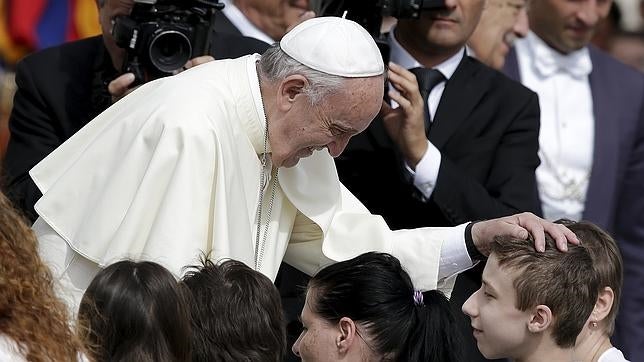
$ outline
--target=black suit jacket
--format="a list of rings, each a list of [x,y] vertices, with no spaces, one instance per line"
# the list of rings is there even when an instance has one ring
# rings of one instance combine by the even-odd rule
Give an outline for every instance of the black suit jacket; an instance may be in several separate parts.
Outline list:
[[[539,165],[538,150],[539,106],[536,94],[515,81],[469,57],[464,57],[454,74],[447,82],[436,112],[429,139],[441,152],[442,157],[436,185],[430,198],[422,202],[415,194],[419,194],[409,182],[404,166],[380,119],[376,119],[365,132],[354,137],[343,154],[336,159],[340,180],[374,213],[382,215],[393,229],[433,226],[453,226],[469,221],[494,218],[524,211],[540,214],[540,206],[536,188],[535,169]],[[468,361],[483,360],[472,337],[469,319],[460,312],[461,305],[480,285],[481,266],[458,276],[451,300],[463,332],[465,354]]]
[[[118,75],[111,62],[101,37],[94,37],[43,50],[26,57],[17,65],[16,74],[17,91],[9,124],[11,134],[5,159],[3,165],[5,190],[16,206],[20,209],[33,221],[37,216],[33,207],[41,194],[29,176],[28,171],[51,152],[111,104],[111,98],[107,90],[107,84]],[[211,54],[216,58],[232,58],[263,51],[267,48],[266,44],[255,39],[226,34],[214,34]]]
[[[429,139],[441,152],[442,158],[436,185],[430,199],[424,202],[413,196],[415,187],[407,182],[403,165],[381,121],[377,118],[365,132],[354,137],[343,154],[335,160],[342,182],[363,201],[372,212],[383,215],[391,227],[398,229],[426,226],[451,226],[474,220],[494,218],[523,211],[540,212],[534,171],[539,164],[538,151],[539,108],[536,94],[514,81],[469,57],[465,57],[447,83],[435,116]]]

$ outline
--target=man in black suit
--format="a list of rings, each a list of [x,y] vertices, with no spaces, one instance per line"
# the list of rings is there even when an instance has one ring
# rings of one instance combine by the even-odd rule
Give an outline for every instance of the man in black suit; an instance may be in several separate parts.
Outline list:
[[[521,211],[540,212],[535,182],[535,169],[539,164],[538,151],[539,106],[535,93],[466,55],[464,46],[477,24],[484,4],[483,0],[446,0],[444,8],[434,11],[423,11],[419,19],[400,19],[388,39],[391,47],[390,81],[392,86],[388,97],[397,104],[383,105],[380,117],[367,130],[350,141],[346,150],[336,161],[341,180],[372,212],[383,215],[392,228],[410,228],[422,226],[453,226],[472,220],[488,219]],[[451,300],[454,306],[459,309],[468,296],[480,287],[481,268],[459,275]],[[428,97],[421,96],[415,76],[405,69],[422,67],[438,70],[437,84],[430,90],[422,89]],[[467,361],[485,361],[478,351],[467,319],[460,314]],[[415,69],[420,78],[421,70]]]
[[[119,48],[111,35],[111,23],[115,16],[129,14],[134,1],[98,0],[100,19],[103,35],[66,44],[38,52],[27,57],[18,64],[16,74],[17,91],[9,124],[11,135],[4,164],[4,180],[10,199],[33,221],[37,216],[33,207],[41,193],[28,175],[29,170],[101,112],[126,93],[134,79],[131,73],[119,75],[125,54],[124,49]],[[216,58],[231,58],[262,51],[268,46],[252,38],[223,34],[214,34],[211,54]],[[212,58],[194,58],[187,67]]]

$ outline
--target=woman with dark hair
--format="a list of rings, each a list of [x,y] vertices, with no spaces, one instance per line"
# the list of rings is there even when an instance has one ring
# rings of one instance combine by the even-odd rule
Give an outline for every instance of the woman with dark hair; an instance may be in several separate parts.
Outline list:
[[[303,331],[293,347],[293,352],[304,361],[398,361],[402,362],[433,361],[450,362],[459,360],[458,352],[459,347],[454,317],[448,301],[444,295],[437,291],[422,292],[414,289],[408,273],[402,268],[398,259],[388,254],[376,253],[367,253],[350,260],[333,264],[321,270],[309,282],[306,295],[306,301],[301,316]]]
[[[105,268],[96,275],[83,296],[80,306],[78,318],[82,334],[91,356],[96,362],[109,361],[158,361],[165,362],[186,361],[190,360],[190,324],[188,308],[176,279],[168,270],[158,264],[151,262],[120,261]]]
[[[16,212],[4,194],[0,193],[0,361],[28,361],[32,362],[49,361],[74,361],[82,357],[82,344],[70,327],[70,319],[66,306],[55,296],[53,279],[49,269],[38,255],[36,238],[24,219]]]

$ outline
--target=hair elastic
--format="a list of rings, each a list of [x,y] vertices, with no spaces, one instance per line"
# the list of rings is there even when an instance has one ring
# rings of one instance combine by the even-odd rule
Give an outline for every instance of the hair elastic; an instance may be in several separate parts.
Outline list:
[[[423,295],[422,291],[418,290],[415,290],[413,296],[414,304],[417,306],[424,306],[424,302]]]

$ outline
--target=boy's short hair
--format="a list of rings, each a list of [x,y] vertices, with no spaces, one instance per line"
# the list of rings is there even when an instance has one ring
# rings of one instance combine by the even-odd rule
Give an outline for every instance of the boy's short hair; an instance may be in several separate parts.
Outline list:
[[[607,286],[611,288],[614,294],[614,298],[612,308],[606,318],[606,331],[609,336],[613,334],[621,297],[621,293],[623,281],[623,264],[621,254],[615,240],[599,227],[589,222],[573,222],[569,220],[559,220],[555,223],[560,223],[565,225],[576,234],[586,249],[588,250],[593,261],[595,271],[598,274],[600,290]]]
[[[279,292],[269,278],[238,261],[228,260],[217,265],[205,257],[201,266],[191,267],[182,280],[188,292],[188,300],[193,329],[192,342],[192,361],[248,361],[277,362],[282,360],[286,350],[286,339],[285,322]]]
[[[547,305],[552,312],[554,319],[552,335],[557,345],[563,348],[572,347],[594,307],[599,291],[599,279],[593,268],[593,262],[589,252],[583,245],[577,246],[569,244],[568,252],[562,252],[558,250],[553,239],[546,235],[546,247],[544,252],[536,252],[533,242],[509,237],[497,237],[492,245],[491,253],[496,257],[500,268],[509,269],[517,273],[513,283],[516,293],[516,307],[523,312],[538,305]]]

